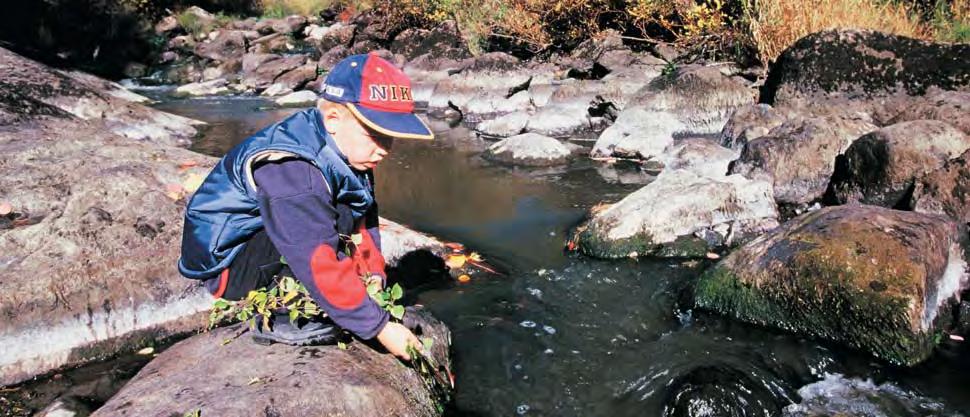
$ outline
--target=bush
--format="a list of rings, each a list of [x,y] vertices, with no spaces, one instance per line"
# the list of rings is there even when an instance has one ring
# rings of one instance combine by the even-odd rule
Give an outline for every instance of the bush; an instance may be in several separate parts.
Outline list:
[[[261,3],[263,17],[272,18],[280,18],[292,15],[314,16],[319,15],[321,11],[328,9],[336,3],[334,0],[262,0]]]

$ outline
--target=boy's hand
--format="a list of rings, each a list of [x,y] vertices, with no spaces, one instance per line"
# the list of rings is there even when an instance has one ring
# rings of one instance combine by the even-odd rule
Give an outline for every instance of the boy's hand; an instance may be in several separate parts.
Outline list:
[[[422,345],[414,334],[400,323],[388,322],[377,336],[377,340],[391,353],[397,357],[406,361],[411,359],[406,350],[409,345],[418,350],[422,349]]]

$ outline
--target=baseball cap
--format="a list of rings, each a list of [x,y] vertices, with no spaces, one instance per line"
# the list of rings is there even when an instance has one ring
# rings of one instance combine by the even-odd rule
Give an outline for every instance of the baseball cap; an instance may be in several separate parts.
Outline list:
[[[367,54],[349,56],[336,64],[330,71],[319,92],[320,97],[333,102],[344,103],[357,119],[370,128],[380,133],[397,138],[433,140],[433,134],[426,124],[414,114],[414,105],[410,80],[404,73],[387,61],[372,52]]]

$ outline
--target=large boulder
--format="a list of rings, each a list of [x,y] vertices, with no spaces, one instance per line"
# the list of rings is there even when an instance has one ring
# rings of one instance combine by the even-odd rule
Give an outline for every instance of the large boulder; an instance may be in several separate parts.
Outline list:
[[[649,159],[656,156],[673,143],[674,139],[670,132],[686,131],[687,127],[684,123],[667,113],[651,111],[643,107],[636,106],[626,109],[619,114],[613,125],[607,128],[601,133],[592,150],[592,155],[596,157],[614,156],[619,157],[641,159]]]
[[[657,78],[641,89],[627,104],[620,117],[627,112],[635,112],[634,123],[647,125],[632,132],[619,134],[608,129],[602,133],[593,150],[595,156],[623,156],[633,151],[643,158],[652,156],[650,150],[656,149],[659,143],[663,149],[675,136],[712,136],[720,133],[730,115],[739,107],[753,102],[753,91],[734,79],[722,74],[718,68],[707,66],[689,66]]]
[[[324,416],[366,416],[391,415],[432,417],[441,415],[444,404],[419,373],[390,355],[360,343],[350,343],[346,350],[333,346],[317,346],[305,347],[282,345],[261,346],[238,334],[246,330],[244,324],[214,330],[189,338],[167,349],[140,371],[120,392],[94,413],[93,417],[186,415],[239,416],[259,413],[278,417],[315,415]],[[449,373],[450,333],[444,324],[422,311],[412,309],[404,318],[420,321],[420,336],[434,339],[431,354],[445,379]]]
[[[858,203],[888,207],[904,206],[909,204],[909,195],[916,179],[931,171],[938,169],[949,160],[958,156],[970,147],[970,136],[944,122],[936,121],[913,121],[900,123],[874,131],[856,140],[837,161],[831,182],[831,195],[838,204]]]
[[[571,156],[579,151],[582,147],[566,142],[562,142],[554,138],[534,133],[526,133],[507,138],[493,144],[488,148],[483,156],[488,159],[515,165],[536,166],[548,166],[566,164]]]
[[[768,134],[745,144],[738,159],[731,164],[729,173],[743,175],[749,178],[773,182],[775,198],[779,203],[793,205],[804,205],[819,199],[824,195],[833,171],[836,157],[846,150],[852,142],[860,136],[876,128],[866,121],[837,116],[797,118],[775,128]]]
[[[970,151],[966,151],[958,158],[948,161],[943,167],[932,172],[916,181],[908,207],[913,210],[918,212],[944,214],[959,222],[970,224]]]
[[[897,96],[921,96],[932,90],[967,91],[970,86],[970,66],[966,62],[970,52],[970,45],[934,43],[867,30],[840,29],[823,31],[804,37],[785,50],[771,67],[760,97],[761,102],[776,106],[805,107],[824,107],[832,105],[832,101],[842,102],[873,103]]]
[[[498,117],[505,114],[522,111],[528,112],[534,108],[527,90],[521,87],[527,86],[538,77],[532,71],[526,69],[515,57],[499,52],[492,52],[465,61],[459,71],[436,83],[428,105],[428,113],[434,117],[441,117],[452,111],[459,111],[467,122],[475,123]],[[547,72],[544,77],[551,78],[551,72]]]
[[[911,365],[926,359],[932,351],[938,329],[937,318],[944,322],[950,317],[940,311],[966,284],[966,266],[960,246],[963,230],[943,216],[891,210],[879,207],[854,205],[822,208],[791,220],[782,227],[738,249],[703,275],[696,287],[696,302],[699,307],[735,317],[746,322],[775,327],[800,334],[818,337],[857,348],[894,363]]]
[[[198,44],[195,49],[195,54],[199,57],[221,62],[231,59],[240,59],[246,53],[247,47],[247,42],[243,31],[220,29],[215,38],[209,41]]]
[[[322,55],[334,48],[339,47],[349,48],[352,44],[357,26],[352,24],[348,25],[338,22],[318,32],[316,36],[320,38],[316,42],[317,49]]]
[[[574,240],[581,252],[595,257],[612,258],[643,255],[678,257],[692,257],[703,256],[713,248],[736,245],[777,226],[778,213],[772,195],[770,183],[749,180],[737,175],[715,178],[701,177],[689,171],[675,170],[661,173],[656,180],[613,205],[593,215],[591,220],[578,228]]]
[[[195,127],[204,123],[152,109],[130,100],[144,101],[148,99],[126,92],[115,84],[90,76],[55,70],[0,48],[0,90],[6,104],[13,106],[9,113],[11,119],[21,119],[32,106],[36,105],[66,113],[82,120],[103,121],[111,132],[133,139],[169,145],[187,145],[197,132]]]

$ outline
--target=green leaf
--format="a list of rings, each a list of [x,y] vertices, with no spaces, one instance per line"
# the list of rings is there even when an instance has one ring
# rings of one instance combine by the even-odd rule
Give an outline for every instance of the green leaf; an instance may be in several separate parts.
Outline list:
[[[399,284],[395,283],[393,287],[391,289],[391,293],[390,293],[392,301],[393,300],[399,300],[403,295],[403,289]]]
[[[229,308],[229,303],[226,299],[219,298],[214,301],[213,307],[217,309],[223,310]]]
[[[363,241],[363,239],[362,234],[358,233],[351,235],[350,239],[353,244],[356,245],[360,245]]]
[[[346,350],[348,349],[348,345],[346,343],[339,341],[338,341],[337,345],[340,350]]]
[[[280,256],[280,257],[279,261],[284,265],[288,265],[288,263],[285,258],[284,256]]]
[[[299,316],[299,311],[294,309],[293,309],[288,312],[289,319],[291,323],[295,323]]]
[[[434,342],[433,338],[427,337],[426,338],[422,338],[422,343],[426,351],[430,351],[432,347]]]
[[[391,308],[390,313],[392,316],[398,320],[402,320],[405,313],[405,307],[400,305],[396,305]]]

